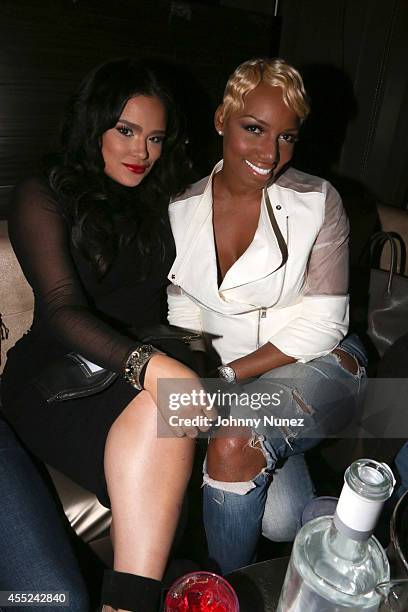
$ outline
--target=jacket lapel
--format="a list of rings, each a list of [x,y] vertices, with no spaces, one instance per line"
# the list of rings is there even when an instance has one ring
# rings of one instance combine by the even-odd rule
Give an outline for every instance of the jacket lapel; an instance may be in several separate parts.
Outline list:
[[[270,205],[273,210],[269,210],[263,193],[259,223],[252,242],[247,249],[228,271],[221,285],[220,290],[229,290],[250,283],[258,281],[279,270],[287,260],[287,233],[286,206],[272,185],[268,190]],[[270,211],[275,224],[275,229],[271,220]]]
[[[253,240],[247,249],[228,271],[219,289],[217,283],[217,266],[212,217],[212,176],[222,165],[221,161],[215,167],[209,179],[206,187],[199,201],[194,203],[195,209],[184,235],[177,245],[177,256],[168,278],[178,285],[193,298],[212,310],[234,313],[247,311],[262,306],[270,306],[262,303],[262,279],[265,279],[270,289],[271,279],[276,297],[280,295],[284,277],[284,266],[287,256],[285,251],[287,240],[287,212],[282,192],[275,184],[268,188],[269,197],[278,231],[274,230],[264,195],[262,199],[259,223]],[[175,218],[173,223],[183,223],[182,219]]]

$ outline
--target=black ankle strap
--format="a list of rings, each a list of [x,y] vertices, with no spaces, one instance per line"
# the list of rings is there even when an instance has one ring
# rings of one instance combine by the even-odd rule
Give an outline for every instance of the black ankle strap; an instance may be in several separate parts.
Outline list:
[[[157,612],[159,608],[162,583],[157,580],[137,575],[109,570],[105,570],[102,589],[102,604],[110,605],[113,609],[119,609],[128,610],[132,612]]]

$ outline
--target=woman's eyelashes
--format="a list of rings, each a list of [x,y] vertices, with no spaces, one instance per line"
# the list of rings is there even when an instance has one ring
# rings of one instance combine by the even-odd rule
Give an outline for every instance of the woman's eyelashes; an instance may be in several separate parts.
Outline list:
[[[157,144],[161,145],[163,142],[165,138],[165,136],[163,135],[154,135],[149,138],[149,139],[153,144]]]
[[[132,129],[132,128],[129,127],[125,125],[118,125],[117,127],[116,125],[116,130],[122,135],[127,138],[129,138],[135,135]],[[152,135],[147,139],[154,144],[158,144],[160,145],[163,143],[165,136],[162,134],[158,135]]]
[[[243,127],[245,130],[253,134],[260,134],[264,132],[263,128],[261,126],[254,124],[244,124]]]
[[[127,126],[123,125],[118,125],[117,127],[116,125],[116,130],[121,134],[126,137],[130,137],[133,136],[133,132],[131,128]]]
[[[261,135],[265,133],[265,129],[261,126],[256,124],[244,124],[242,128],[248,132],[255,135]],[[298,140],[298,135],[285,132],[280,134],[278,138],[282,141],[289,144],[295,144]]]
[[[285,142],[289,144],[295,144],[298,140],[298,136],[293,134],[286,133],[282,133],[279,137],[283,142]]]

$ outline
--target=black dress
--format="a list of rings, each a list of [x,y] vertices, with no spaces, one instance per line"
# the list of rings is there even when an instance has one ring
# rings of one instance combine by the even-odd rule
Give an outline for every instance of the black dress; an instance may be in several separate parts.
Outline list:
[[[127,328],[156,324],[162,320],[167,274],[174,259],[175,249],[169,222],[164,229],[165,257],[153,256],[147,280],[137,281],[141,255],[133,242],[122,249],[105,277],[99,281],[89,263],[71,243],[69,227],[49,187],[38,179],[32,179],[22,184],[16,192],[9,222],[10,239],[25,275],[33,289],[35,298],[34,321],[31,329],[9,352],[2,380],[3,413],[26,446],[38,457],[97,495],[102,504],[109,506],[103,464],[105,441],[111,425],[138,392],[120,375],[109,388],[96,395],[84,398],[47,404],[31,381],[42,368],[57,356],[74,350],[96,364],[122,374],[128,354],[139,344],[127,334]]]

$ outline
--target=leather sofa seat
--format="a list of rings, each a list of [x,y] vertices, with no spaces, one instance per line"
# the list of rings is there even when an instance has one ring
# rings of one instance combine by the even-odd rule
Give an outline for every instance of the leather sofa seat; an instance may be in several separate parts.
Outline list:
[[[8,336],[1,341],[1,357],[0,374],[4,367],[7,351],[27,330],[31,324],[33,316],[33,307],[34,303],[32,290],[25,278],[9,241],[6,221],[0,221],[0,260],[1,264],[0,283],[0,311],[3,323],[3,337],[7,328]],[[110,510],[101,505],[94,494],[90,493],[56,470],[47,466],[65,513],[76,534],[89,544],[106,564],[110,565],[112,557],[112,552],[108,536],[111,517]]]
[[[408,211],[394,207],[387,206],[380,204],[382,205],[377,205],[377,211],[381,225],[381,229],[385,231],[394,232],[398,233],[403,239],[407,248],[408,248]],[[381,260],[381,268],[387,270],[389,269],[390,255],[389,249],[385,248]],[[405,269],[400,271],[405,275],[408,276],[408,259],[405,263]]]

